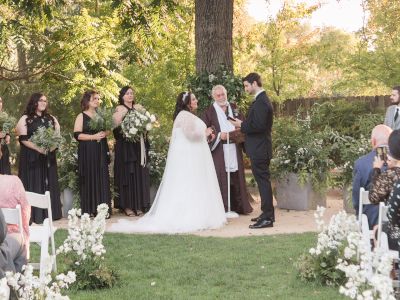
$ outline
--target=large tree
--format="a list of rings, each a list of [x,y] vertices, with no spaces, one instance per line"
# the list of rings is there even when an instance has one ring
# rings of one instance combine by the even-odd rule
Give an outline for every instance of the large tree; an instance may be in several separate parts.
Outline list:
[[[233,71],[232,41],[233,19],[233,0],[195,0],[195,36],[196,58],[196,72],[199,74],[204,72],[211,73],[217,70],[220,65],[224,65],[229,71]]]

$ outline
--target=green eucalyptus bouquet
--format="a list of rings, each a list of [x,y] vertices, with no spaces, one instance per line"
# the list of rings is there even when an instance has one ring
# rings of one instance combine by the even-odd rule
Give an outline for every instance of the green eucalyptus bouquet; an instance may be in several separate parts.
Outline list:
[[[112,110],[109,108],[97,108],[96,113],[90,121],[89,124],[90,129],[97,132],[102,131],[108,131],[113,129],[114,128],[113,115]]]
[[[14,127],[15,129],[16,123],[16,119],[4,111],[0,111],[0,132],[1,130],[4,134],[5,133],[9,134]]]
[[[63,139],[59,131],[55,130],[52,125],[53,124],[48,124],[50,125],[49,127],[41,126],[36,130],[29,140],[30,141],[38,147],[48,151],[59,147],[63,140]]]

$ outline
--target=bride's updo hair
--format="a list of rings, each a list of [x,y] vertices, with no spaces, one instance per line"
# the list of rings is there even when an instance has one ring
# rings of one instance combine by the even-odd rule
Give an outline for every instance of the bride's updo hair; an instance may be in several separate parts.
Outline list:
[[[192,93],[189,91],[187,92],[181,92],[178,96],[176,102],[175,110],[173,115],[173,119],[174,121],[177,115],[178,115],[180,111],[185,110],[189,112],[190,112],[190,108],[191,98]]]

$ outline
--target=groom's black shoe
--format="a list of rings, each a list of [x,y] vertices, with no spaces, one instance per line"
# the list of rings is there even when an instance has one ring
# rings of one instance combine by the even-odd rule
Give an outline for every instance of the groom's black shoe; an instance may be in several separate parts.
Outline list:
[[[273,221],[269,219],[262,219],[251,225],[249,225],[250,230],[251,229],[257,229],[262,228],[273,227]]]
[[[255,218],[252,218],[251,221],[254,222],[259,222],[262,218],[263,220],[263,216],[261,213],[261,215]],[[273,223],[274,221],[275,223],[275,219],[274,218],[271,219]]]
[[[258,216],[259,217],[253,218],[250,220],[253,222],[257,222],[261,220],[262,218],[262,214]]]

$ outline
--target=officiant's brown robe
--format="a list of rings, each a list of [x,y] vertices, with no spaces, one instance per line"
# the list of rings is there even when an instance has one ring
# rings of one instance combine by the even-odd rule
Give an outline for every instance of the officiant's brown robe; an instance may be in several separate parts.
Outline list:
[[[231,196],[231,210],[241,214],[248,214],[253,210],[250,204],[251,199],[251,195],[248,193],[246,185],[243,160],[243,144],[236,144],[237,148],[238,172],[231,172],[231,188],[230,192]],[[223,146],[223,142],[222,139],[212,152],[212,155],[221,192],[226,212],[227,211],[228,205],[228,185],[227,174],[225,166]],[[203,112],[202,119],[208,127],[214,126],[216,131],[216,136],[221,130],[216,111],[213,105],[211,105]],[[234,104],[231,104],[231,108],[235,109]],[[240,120],[244,118],[239,115]]]

